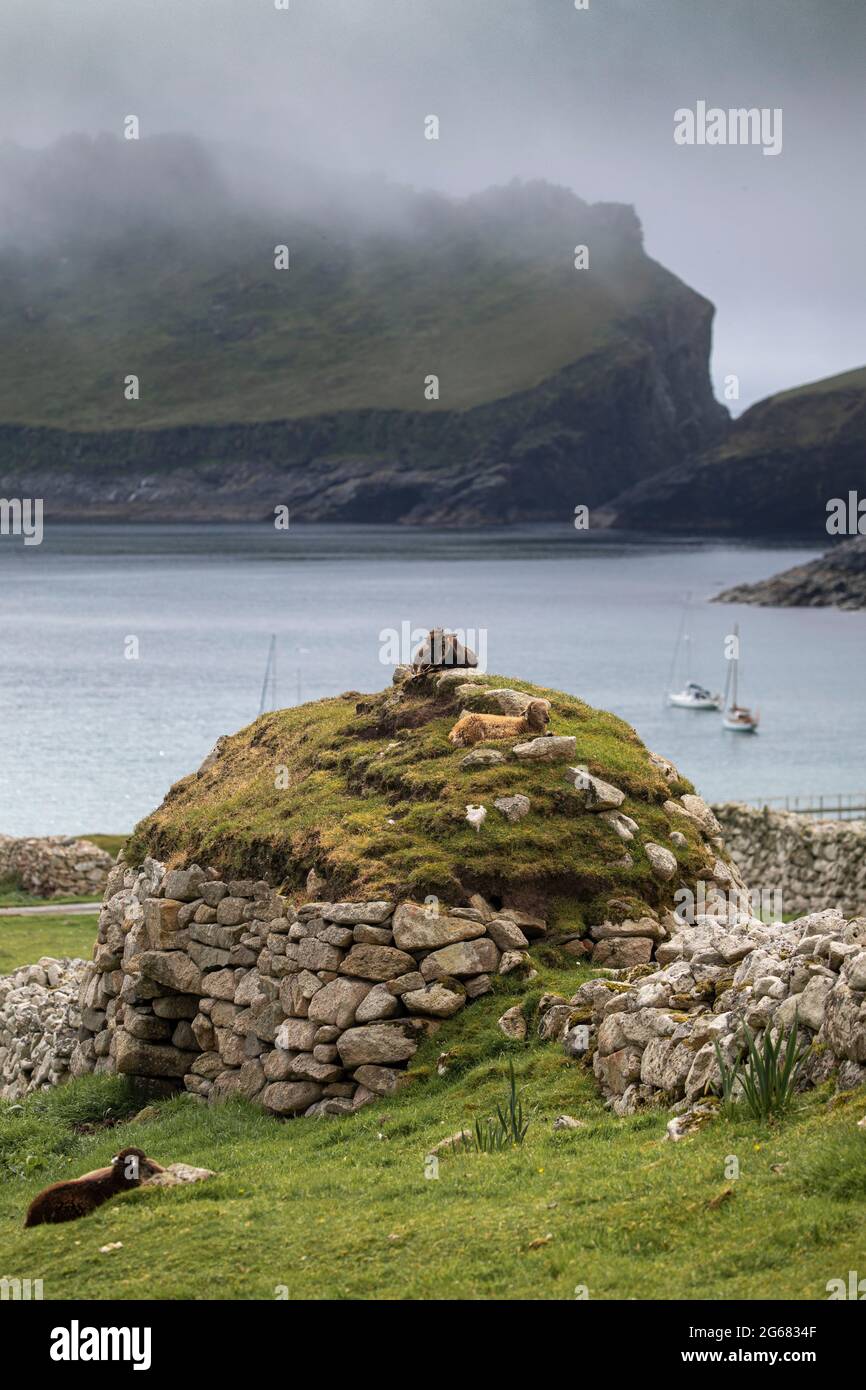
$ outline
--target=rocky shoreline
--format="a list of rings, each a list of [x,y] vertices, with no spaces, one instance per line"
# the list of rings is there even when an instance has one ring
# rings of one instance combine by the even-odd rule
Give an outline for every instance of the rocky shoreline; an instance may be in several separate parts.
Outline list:
[[[790,569],[763,581],[735,586],[717,595],[712,601],[780,607],[832,607],[843,610],[860,610],[866,608],[866,536],[858,536],[840,544],[816,560]]]
[[[75,431],[0,422],[6,488],[23,496],[50,497],[52,521],[164,522],[167,515],[182,515],[186,523],[273,523],[275,498],[290,511],[292,523],[437,525],[450,528],[572,521],[576,502],[594,506],[606,500],[613,485],[631,483],[725,430],[726,416],[703,388],[711,312],[695,295],[696,310],[653,326],[652,342],[633,344],[623,334],[614,346],[555,373],[536,386],[466,410],[349,410],[329,416],[142,429]],[[628,413],[619,408],[624,398],[633,403]]]

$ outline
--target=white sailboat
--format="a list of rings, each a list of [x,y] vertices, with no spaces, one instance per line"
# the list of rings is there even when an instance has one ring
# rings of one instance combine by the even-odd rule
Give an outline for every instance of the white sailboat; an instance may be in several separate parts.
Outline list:
[[[693,681],[688,681],[681,691],[668,693],[668,701],[672,706],[697,710],[713,710],[718,711],[722,705],[722,697],[719,693],[712,694],[704,687]]]
[[[723,700],[721,694],[712,692],[694,680],[688,679],[681,690],[668,692],[668,703],[674,707],[696,710],[719,710],[722,706]],[[691,636],[682,630],[685,624],[686,614],[684,609],[680,635],[676,645],[671,672],[672,677],[676,667],[680,644],[686,649],[686,674],[690,675],[691,665]]]
[[[724,728],[732,731],[744,733],[756,733],[759,725],[759,713],[739,704],[738,693],[739,637],[739,628],[736,624],[734,628],[735,646],[735,653],[731,656],[725,695],[725,709],[722,720]]]

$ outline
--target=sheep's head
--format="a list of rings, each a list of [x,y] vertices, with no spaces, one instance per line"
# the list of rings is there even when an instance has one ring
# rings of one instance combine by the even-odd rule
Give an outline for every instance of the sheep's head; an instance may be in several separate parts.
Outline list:
[[[538,699],[534,699],[529,702],[525,714],[526,723],[529,729],[543,731],[550,720],[548,701]]]
[[[124,1186],[137,1186],[141,1180],[163,1170],[160,1165],[148,1157],[141,1149],[134,1147],[127,1147],[112,1157],[111,1164],[115,1174],[115,1180]]]

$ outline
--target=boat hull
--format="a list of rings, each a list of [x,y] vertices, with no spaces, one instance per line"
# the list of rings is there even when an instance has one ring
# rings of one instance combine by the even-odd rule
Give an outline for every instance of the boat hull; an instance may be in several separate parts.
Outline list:
[[[704,711],[711,710],[719,710],[722,704],[721,697],[710,697],[706,699],[695,699],[679,694],[668,694],[668,703],[673,707]]]
[[[756,733],[758,729],[758,722],[730,720],[725,717],[722,722],[725,729],[734,732],[752,734]]]

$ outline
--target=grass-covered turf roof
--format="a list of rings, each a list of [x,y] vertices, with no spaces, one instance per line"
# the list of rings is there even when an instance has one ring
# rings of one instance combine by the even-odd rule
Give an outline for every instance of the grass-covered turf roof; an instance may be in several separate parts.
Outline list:
[[[263,876],[293,892],[301,891],[312,867],[327,880],[329,893],[350,898],[435,895],[453,905],[477,890],[508,904],[555,911],[558,903],[590,921],[613,893],[633,908],[669,906],[678,878],[662,886],[652,873],[642,842],[657,841],[675,851],[685,879],[693,879],[712,862],[695,825],[677,816],[676,827],[688,837],[685,847],[670,844],[672,824],[661,803],[693,789],[687,781],[668,782],[632,728],[609,713],[593,709],[574,696],[498,676],[466,674],[467,683],[516,689],[551,701],[550,733],[576,735],[576,762],[627,793],[621,809],[639,823],[640,833],[626,846],[606,819],[584,810],[566,779],[566,764],[519,761],[510,754],[514,740],[488,744],[507,755],[504,764],[462,769],[465,750],[450,745],[447,735],[465,701],[452,690],[439,691],[435,674],[367,697],[355,692],[268,714],[222,741],[212,765],[175,783],[161,806],[137,826],[125,849],[126,861],[137,865],[148,853],[170,864],[198,861],[231,876]],[[496,798],[517,793],[530,797],[531,812],[513,825],[493,806]],[[479,833],[465,819],[467,803],[483,803],[489,814]]]

